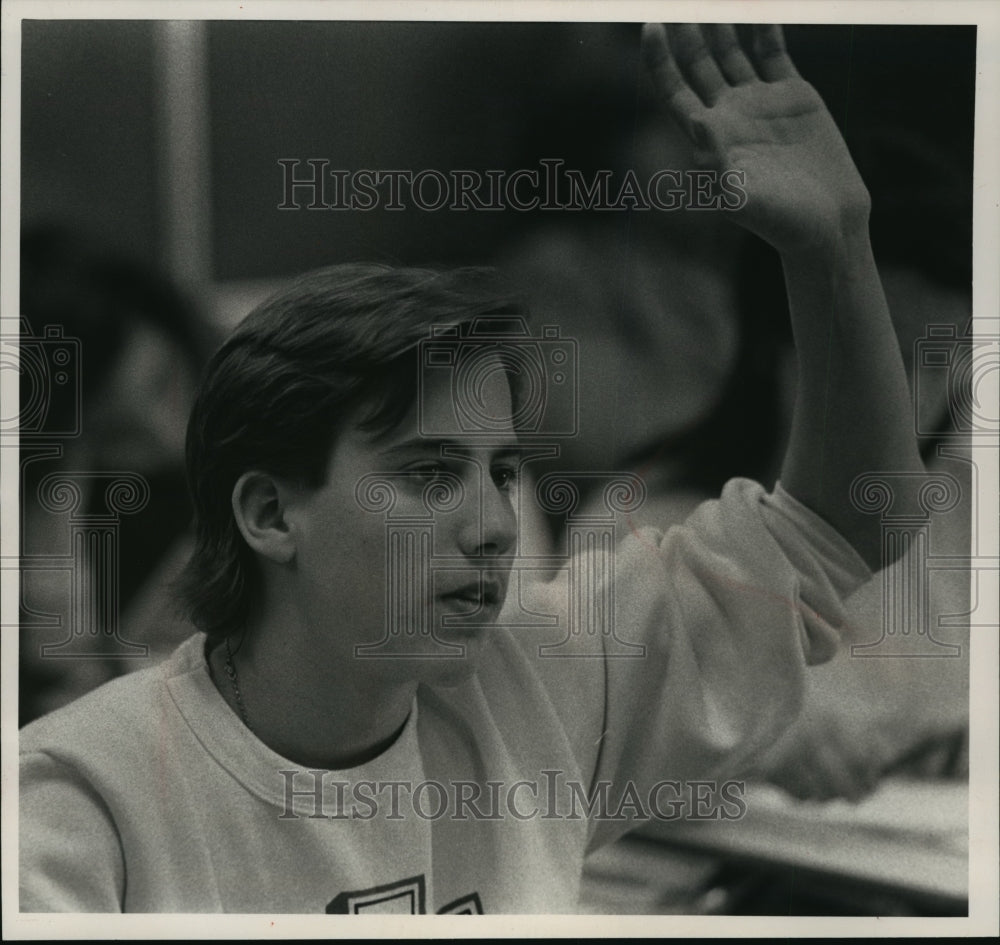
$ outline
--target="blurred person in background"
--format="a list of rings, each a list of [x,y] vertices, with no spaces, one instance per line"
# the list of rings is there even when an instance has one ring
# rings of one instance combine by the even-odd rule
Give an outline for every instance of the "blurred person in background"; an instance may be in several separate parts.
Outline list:
[[[79,435],[50,440],[42,436],[40,452],[34,440],[22,440],[22,552],[19,721],[21,725],[68,702],[124,671],[146,665],[149,660],[102,658],[99,637],[76,637],[69,656],[45,657],[41,647],[60,643],[71,630],[70,576],[66,571],[32,568],[31,557],[64,554],[70,545],[66,517],[41,507],[38,486],[49,473],[130,472],[140,474],[149,483],[149,501],[139,513],[118,518],[118,600],[121,634],[126,641],[162,648],[155,630],[135,634],[126,612],[165,565],[177,556],[192,516],[183,473],[184,432],[198,373],[210,338],[194,307],[167,279],[136,262],[106,254],[63,227],[41,224],[23,232],[21,248],[21,315],[35,337],[58,325],[64,337],[80,340]],[[84,492],[80,513],[102,513],[102,495],[95,493],[85,476],[77,478]],[[50,413],[45,422],[54,429],[65,427],[68,419]],[[22,405],[30,396],[28,374],[22,371]],[[38,615],[59,616],[59,625],[39,625]],[[54,411],[74,409],[76,405],[54,399]],[[44,446],[52,442],[62,445],[57,455]]]

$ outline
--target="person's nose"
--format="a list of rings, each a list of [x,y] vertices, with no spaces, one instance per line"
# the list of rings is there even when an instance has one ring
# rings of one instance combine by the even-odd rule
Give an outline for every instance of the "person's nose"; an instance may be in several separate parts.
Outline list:
[[[481,470],[481,482],[468,492],[462,511],[463,517],[459,540],[462,553],[469,557],[480,558],[501,557],[513,549],[517,533],[517,523],[510,494],[502,490],[494,483],[487,470]]]

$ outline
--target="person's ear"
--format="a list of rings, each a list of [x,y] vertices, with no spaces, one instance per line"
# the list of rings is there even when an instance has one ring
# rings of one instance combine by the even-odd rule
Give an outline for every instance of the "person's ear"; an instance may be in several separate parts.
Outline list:
[[[287,563],[294,557],[295,549],[293,533],[285,519],[285,494],[281,485],[272,475],[257,471],[250,471],[241,475],[234,486],[231,501],[236,523],[244,539],[252,550],[277,563]]]

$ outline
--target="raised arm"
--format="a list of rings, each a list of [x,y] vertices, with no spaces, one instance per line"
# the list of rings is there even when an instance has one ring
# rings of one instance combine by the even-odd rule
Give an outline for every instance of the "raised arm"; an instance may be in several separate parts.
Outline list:
[[[799,76],[786,51],[780,26],[754,26],[752,53],[746,54],[732,26],[648,25],[643,28],[643,56],[657,93],[694,144],[696,160],[704,167],[745,173],[746,205],[732,212],[734,220],[775,247],[782,259],[799,364],[799,383],[790,439],[782,470],[782,484],[789,493],[831,523],[875,570],[882,565],[879,518],[857,511],[850,499],[851,484],[861,473],[923,470],[915,438],[911,401],[901,354],[873,258],[868,233],[870,198],[835,124],[816,90]]]

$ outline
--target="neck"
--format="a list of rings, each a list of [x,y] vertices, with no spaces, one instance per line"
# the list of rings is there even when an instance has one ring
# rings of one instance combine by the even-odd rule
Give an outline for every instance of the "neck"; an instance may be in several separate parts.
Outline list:
[[[394,742],[408,718],[417,684],[386,684],[357,672],[356,660],[349,659],[319,660],[290,632],[272,633],[261,623],[230,640],[236,684],[235,688],[226,670],[227,652],[223,642],[209,654],[215,683],[226,702],[245,720],[255,735],[272,750],[295,763],[312,768],[333,769],[354,767],[378,756]]]

